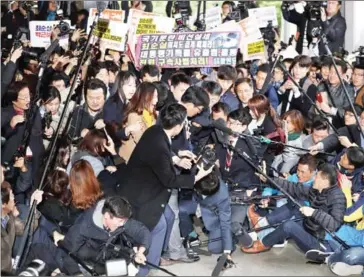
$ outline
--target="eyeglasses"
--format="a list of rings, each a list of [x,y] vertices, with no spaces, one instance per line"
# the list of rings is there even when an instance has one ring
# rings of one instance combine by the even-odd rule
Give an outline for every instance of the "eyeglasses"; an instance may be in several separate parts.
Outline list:
[[[364,77],[364,74],[358,73],[353,73],[352,76]]]

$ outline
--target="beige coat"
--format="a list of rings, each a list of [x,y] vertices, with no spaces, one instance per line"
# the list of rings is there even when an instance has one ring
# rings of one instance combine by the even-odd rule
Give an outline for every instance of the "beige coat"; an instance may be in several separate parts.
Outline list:
[[[122,141],[122,146],[120,147],[119,154],[126,162],[127,163],[130,158],[133,151],[137,143],[138,143],[144,132],[147,128],[147,126],[143,119],[143,116],[136,113],[132,113],[130,114],[129,114],[127,122],[124,127],[126,127],[134,124],[140,121],[143,123],[143,127],[141,131],[131,133],[128,140],[126,141]]]

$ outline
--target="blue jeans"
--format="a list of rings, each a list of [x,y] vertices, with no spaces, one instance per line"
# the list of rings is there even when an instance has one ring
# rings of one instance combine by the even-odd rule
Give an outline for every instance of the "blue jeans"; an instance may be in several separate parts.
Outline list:
[[[164,212],[161,217],[157,224],[151,232],[152,238],[152,242],[147,256],[146,257],[148,262],[153,263],[151,264],[159,265],[162,252],[167,250],[169,240],[174,221],[175,217],[174,213],[170,207],[166,205]],[[141,266],[137,276],[146,276],[149,271],[149,266]]]
[[[303,226],[302,222],[287,221],[281,225],[273,232],[269,234],[264,238],[262,242],[265,246],[270,247],[274,246],[274,245],[283,241],[289,238],[293,239],[299,248],[305,253],[309,250],[314,249],[320,249],[320,243],[318,239],[306,231]]]
[[[362,247],[351,247],[353,248],[338,251],[329,257],[328,264],[337,263],[337,262],[341,262],[345,263],[349,265],[364,265],[364,248]]]
[[[185,238],[188,237],[189,234],[194,231],[194,228],[193,223],[190,216],[196,213],[197,206],[198,204],[193,198],[188,200],[186,199],[180,199],[179,202],[179,217],[180,221],[179,225],[181,233],[181,236]]]
[[[269,214],[265,217],[270,225],[273,225],[289,219],[295,216],[296,218],[302,217],[302,215],[297,207],[290,201],[288,201],[288,203],[274,210]]]

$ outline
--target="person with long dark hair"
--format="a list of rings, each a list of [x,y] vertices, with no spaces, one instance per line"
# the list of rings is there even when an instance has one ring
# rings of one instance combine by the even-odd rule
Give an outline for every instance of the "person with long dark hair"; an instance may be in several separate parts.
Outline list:
[[[253,96],[249,101],[248,106],[250,110],[250,114],[253,118],[252,122],[248,126],[249,130],[252,134],[264,136],[270,139],[279,141],[284,143],[284,134],[282,128],[282,124],[278,116],[267,97],[261,94]],[[269,166],[273,161],[275,155],[278,150],[275,146],[270,146],[258,148],[262,157],[264,154],[264,159]],[[282,150],[280,148],[280,153]]]
[[[156,87],[152,83],[144,82],[137,89],[135,94],[127,106],[125,110],[123,121],[123,127],[126,128],[133,125],[138,124],[143,124],[141,130],[131,132],[128,140],[122,141],[122,145],[119,151],[119,155],[128,162],[132,152],[146,129],[154,125],[156,121],[156,107],[158,100],[158,95]]]

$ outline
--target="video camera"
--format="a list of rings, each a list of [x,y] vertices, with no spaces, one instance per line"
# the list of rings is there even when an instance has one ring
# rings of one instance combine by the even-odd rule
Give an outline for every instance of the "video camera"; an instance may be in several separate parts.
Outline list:
[[[240,21],[248,17],[249,15],[248,10],[253,8],[257,8],[257,5],[253,2],[255,1],[238,1],[238,3],[236,6],[232,6],[232,10],[228,15],[226,19],[227,20],[231,20]]]
[[[174,4],[172,11],[172,14],[175,19],[177,27],[176,30],[180,30],[187,26],[187,21],[188,23],[190,13],[189,12],[190,7],[189,5],[189,1],[175,1]]]
[[[364,67],[364,46],[360,46],[357,52],[358,52],[358,55],[356,56],[356,60],[355,64],[359,66]]]
[[[326,10],[327,5],[327,1],[307,1],[306,4],[307,2],[306,8],[309,14],[310,21],[311,20],[320,20],[321,18],[321,8],[325,8]]]

